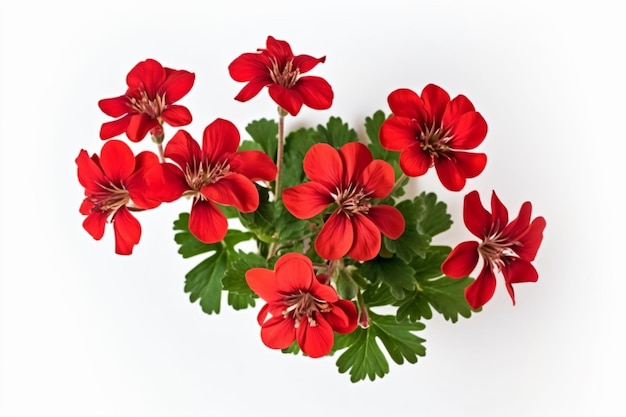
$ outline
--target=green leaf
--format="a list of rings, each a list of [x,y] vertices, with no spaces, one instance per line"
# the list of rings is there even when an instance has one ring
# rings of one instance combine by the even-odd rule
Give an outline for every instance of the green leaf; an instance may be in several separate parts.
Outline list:
[[[373,381],[376,377],[382,377],[389,372],[389,364],[386,357],[376,340],[380,340],[385,348],[389,357],[397,364],[403,364],[405,360],[410,363],[416,363],[419,356],[425,356],[426,350],[423,344],[425,340],[417,336],[413,332],[422,330],[426,327],[421,323],[414,323],[406,321],[397,322],[394,316],[379,315],[369,311],[370,323],[369,328],[359,328],[350,334],[336,337],[336,345],[344,346],[348,349],[340,355],[336,363],[340,373],[349,372],[351,381],[355,382],[368,378]]]
[[[267,155],[275,161],[276,157],[278,130],[278,125],[274,120],[261,119],[252,122],[246,126],[246,130],[250,135],[254,142],[259,143]]]
[[[435,194],[423,192],[412,200],[405,200],[397,204],[396,207],[404,216],[406,225],[404,233],[397,240],[392,240],[384,237],[383,242],[387,250],[395,254],[406,262],[410,262],[415,256],[424,257],[434,236],[444,231],[449,229],[452,224],[451,216],[447,212],[447,208],[446,204],[442,202],[438,202]]]
[[[404,298],[407,292],[414,291],[416,285],[416,281],[414,276],[415,272],[405,261],[398,257],[387,258],[377,257],[372,260],[363,263],[359,269],[360,274],[373,282],[379,279],[384,283],[389,286],[391,293],[395,298],[400,299]]]
[[[397,162],[399,157],[399,152],[390,151],[381,146],[379,138],[379,133],[382,123],[386,120],[386,116],[382,110],[379,110],[374,113],[372,117],[366,117],[365,122],[365,129],[370,142],[368,146],[375,159],[382,159],[388,162],[395,161]]]
[[[448,321],[456,322],[460,316],[467,318],[471,316],[472,310],[466,301],[464,293],[465,289],[474,279],[470,278],[454,279],[444,276],[441,270],[441,265],[452,249],[445,246],[433,246],[429,250],[425,258],[414,258],[411,264],[415,271],[417,282],[416,290],[398,302],[397,319],[415,321],[422,319],[432,319],[432,309],[438,312]]]
[[[259,240],[266,242],[270,242],[274,239],[275,223],[275,210],[274,203],[269,201],[269,191],[265,188],[257,185],[257,189],[259,192],[259,205],[256,211],[249,213],[239,213],[239,219],[244,227],[255,234]]]
[[[222,280],[223,288],[231,293],[250,296],[255,298],[257,296],[248,286],[245,276],[246,272],[252,268],[268,268],[267,261],[263,257],[256,253],[246,253],[239,251],[236,258],[230,265],[226,271]]]
[[[311,128],[301,128],[288,134],[285,140],[285,144],[283,160],[282,186],[286,188],[300,184],[306,179],[302,165],[303,159],[307,152],[316,142],[316,131]]]
[[[353,267],[349,267],[347,268],[341,268],[337,269],[335,274],[336,278],[335,281],[337,292],[340,298],[350,300],[355,298],[359,289],[359,285],[355,281],[352,276],[352,272],[357,268]]]
[[[216,313],[220,312],[222,286],[221,281],[228,262],[228,257],[225,250],[219,249],[211,256],[205,259],[190,271],[186,274],[184,291],[190,294],[190,301],[193,303],[199,300],[200,305],[203,311],[208,314]]]
[[[351,128],[338,117],[331,117],[326,125],[327,126],[319,125],[317,127],[317,142],[323,143],[327,143],[336,148],[338,148],[349,142],[353,142],[358,140],[357,134],[355,130]]]
[[[297,342],[295,340],[289,347],[282,349],[281,348],[282,353],[288,354],[292,354],[296,355],[300,353],[301,351],[299,346]]]
[[[261,144],[258,143],[250,140],[245,140],[243,141],[242,141],[238,148],[238,151],[256,150],[258,151],[265,152],[265,151]]]
[[[241,294],[230,292],[229,291],[227,299],[228,304],[235,310],[239,310],[246,309],[250,307],[254,307],[256,298],[251,296],[247,294]]]
[[[443,202],[438,202],[437,199],[436,194],[423,192],[413,200],[417,204],[416,211],[419,214],[417,219],[418,227],[418,231],[431,237],[433,237],[449,229],[453,223],[450,214],[447,213],[447,205]]]

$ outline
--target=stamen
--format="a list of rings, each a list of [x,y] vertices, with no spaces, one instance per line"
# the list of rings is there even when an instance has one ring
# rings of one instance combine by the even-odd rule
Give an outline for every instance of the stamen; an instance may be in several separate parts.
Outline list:
[[[295,85],[300,74],[299,68],[293,68],[293,60],[289,60],[284,66],[283,69],[279,68],[278,62],[273,58],[270,59],[272,65],[270,69],[269,67],[270,76],[273,82],[286,88],[290,88]]]
[[[166,106],[165,101],[165,94],[161,95],[156,95],[155,99],[150,99],[146,91],[140,91],[139,94],[140,95],[139,99],[133,97],[129,97],[129,106],[139,113],[143,113],[154,119],[160,118],[161,115]]]

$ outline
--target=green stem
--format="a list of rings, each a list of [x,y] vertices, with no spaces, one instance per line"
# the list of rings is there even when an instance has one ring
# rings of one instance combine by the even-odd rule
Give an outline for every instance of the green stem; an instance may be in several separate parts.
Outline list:
[[[407,177],[407,175],[403,173],[402,174],[395,183],[391,192],[390,195],[393,195],[400,187]]]
[[[277,172],[275,182],[275,192],[274,192],[276,200],[280,200],[282,192],[281,185],[281,180],[283,164],[284,144],[284,120],[287,113],[285,110],[279,107],[278,110],[279,115],[278,128],[277,158],[276,164],[277,166]]]

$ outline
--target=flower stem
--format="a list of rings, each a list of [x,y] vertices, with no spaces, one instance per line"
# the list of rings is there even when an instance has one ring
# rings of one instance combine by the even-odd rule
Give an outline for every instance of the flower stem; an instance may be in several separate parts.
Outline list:
[[[160,162],[163,163],[165,162],[164,151],[162,143],[157,143],[157,145],[159,156]]]
[[[395,183],[392,190],[390,194],[391,195],[397,191],[401,186],[407,177],[408,178],[406,174],[402,173],[402,174]]]
[[[281,185],[281,179],[283,162],[284,144],[284,120],[287,113],[285,110],[279,107],[278,110],[279,115],[278,126],[278,137],[276,162],[277,168],[277,172],[275,182],[275,192],[274,192],[276,200],[280,200],[282,192]]]

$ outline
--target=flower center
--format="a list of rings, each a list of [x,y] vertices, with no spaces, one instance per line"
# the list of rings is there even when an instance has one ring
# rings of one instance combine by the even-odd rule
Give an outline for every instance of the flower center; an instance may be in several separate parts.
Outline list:
[[[273,67],[269,68],[271,78],[273,82],[286,88],[290,88],[295,85],[300,74],[299,68],[293,68],[293,60],[289,60],[281,69],[277,62],[274,58],[269,58]]]
[[[125,189],[112,183],[107,186],[100,184],[102,191],[91,195],[90,199],[94,206],[93,210],[97,210],[103,212],[113,212],[131,202],[129,192]]]
[[[185,179],[191,190],[184,194],[186,195],[201,196],[200,191],[203,186],[215,183],[230,173],[230,166],[228,160],[225,160],[212,165],[207,162],[198,162],[194,161],[192,165],[187,164],[185,171]]]
[[[485,261],[494,266],[498,266],[500,268],[508,264],[512,259],[518,257],[517,253],[511,248],[520,244],[519,242],[509,240],[501,237],[499,233],[485,238],[483,242],[478,246],[478,251],[485,260]]]
[[[283,317],[292,317],[295,321],[295,328],[299,327],[302,320],[305,316],[309,324],[309,325],[313,327],[317,325],[314,315],[316,312],[325,313],[331,311],[332,307],[328,302],[316,298],[311,294],[307,292],[302,292],[285,297],[284,301],[288,306],[283,312]]]
[[[337,189],[335,194],[331,194],[337,204],[338,204],[339,210],[351,216],[358,213],[368,214],[371,204],[369,194],[361,187],[351,184],[347,189],[343,190]]]
[[[450,134],[450,130],[444,131],[441,127],[434,126],[428,127],[424,126],[420,134],[417,139],[420,141],[422,149],[430,154],[431,157],[436,157],[441,156],[446,153],[450,149],[448,145],[449,141],[454,137]]]
[[[160,118],[161,115],[166,106],[165,101],[165,95],[158,95],[158,93],[154,99],[149,98],[146,91],[139,91],[139,97],[128,97],[129,102],[128,103],[131,108],[139,113],[143,113],[154,119]]]

